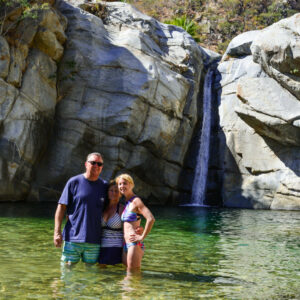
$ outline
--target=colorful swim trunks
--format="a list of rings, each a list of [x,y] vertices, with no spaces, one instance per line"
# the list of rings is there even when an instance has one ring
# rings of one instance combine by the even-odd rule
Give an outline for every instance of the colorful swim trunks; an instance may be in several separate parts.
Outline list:
[[[100,244],[83,243],[69,242],[65,241],[64,243],[61,260],[65,262],[77,263],[81,260],[86,263],[92,264],[97,262],[98,260],[100,249]]]

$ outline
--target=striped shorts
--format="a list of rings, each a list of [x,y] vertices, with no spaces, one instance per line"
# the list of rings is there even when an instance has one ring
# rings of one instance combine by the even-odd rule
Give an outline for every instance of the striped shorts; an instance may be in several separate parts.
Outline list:
[[[100,249],[100,244],[83,243],[69,242],[65,241],[64,243],[61,260],[65,262],[77,263],[81,260],[86,263],[88,263],[92,264],[97,262],[98,260]]]

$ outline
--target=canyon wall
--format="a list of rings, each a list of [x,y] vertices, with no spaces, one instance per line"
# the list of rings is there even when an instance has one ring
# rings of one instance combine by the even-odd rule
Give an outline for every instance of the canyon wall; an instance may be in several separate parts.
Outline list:
[[[223,202],[225,206],[270,209],[300,209],[300,151],[300,122],[300,45],[299,41],[300,29],[300,13],[260,31],[254,31],[245,33],[232,40],[217,69],[218,75],[218,81],[215,88],[220,93],[219,102],[220,129],[219,135],[223,149],[223,168],[224,172],[223,189]]]
[[[216,66],[214,70],[212,144],[210,158],[207,189],[208,193],[207,204],[260,209],[300,209],[300,130],[300,43],[300,13],[281,21],[263,30],[247,32],[233,39],[218,65],[219,55],[200,47],[183,29],[162,23],[141,13],[132,6],[121,2],[100,3],[58,0],[53,4],[36,11],[36,17],[23,18],[16,22],[21,13],[19,9],[10,9],[0,39],[0,201],[57,201],[68,178],[84,171],[84,162],[87,154],[95,151],[102,152],[105,164],[101,176],[108,180],[123,172],[132,174],[136,183],[136,192],[147,202],[154,204],[177,204],[189,201],[191,192],[202,121],[203,83],[207,69]]]

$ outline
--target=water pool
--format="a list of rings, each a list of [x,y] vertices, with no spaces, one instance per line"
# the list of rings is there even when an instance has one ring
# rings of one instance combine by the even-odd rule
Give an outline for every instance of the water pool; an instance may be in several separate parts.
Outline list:
[[[52,244],[54,204],[20,204],[0,204],[0,299],[7,299],[217,299],[300,299],[300,212],[290,211],[264,211],[183,207],[177,208],[167,208],[155,207],[151,208],[156,218],[156,222],[152,231],[145,241],[146,247],[141,276],[130,280],[125,279],[125,269],[121,266],[100,269],[96,266],[88,267],[81,263],[70,270],[60,267],[60,249],[56,249]]]

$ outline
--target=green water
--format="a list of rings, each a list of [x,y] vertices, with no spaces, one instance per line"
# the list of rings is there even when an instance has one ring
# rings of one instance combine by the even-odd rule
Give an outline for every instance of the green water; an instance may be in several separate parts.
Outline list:
[[[146,249],[141,277],[127,280],[124,268],[120,266],[100,270],[97,266],[87,267],[81,263],[71,270],[60,267],[60,249],[54,248],[52,241],[54,205],[44,204],[0,204],[0,299],[212,299],[300,299],[300,212],[210,209],[186,207],[174,208],[151,208],[157,220],[152,231],[145,241]]]

